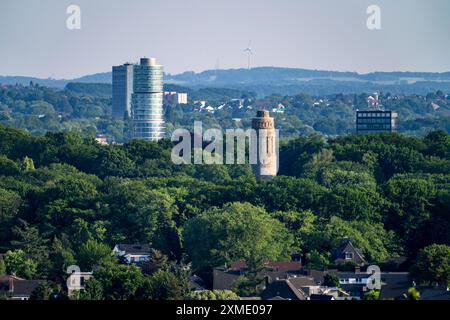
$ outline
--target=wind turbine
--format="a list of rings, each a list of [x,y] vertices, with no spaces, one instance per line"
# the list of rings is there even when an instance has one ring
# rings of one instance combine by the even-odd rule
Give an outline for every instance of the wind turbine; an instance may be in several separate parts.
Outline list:
[[[247,53],[248,59],[248,68],[250,71],[251,63],[251,57],[253,53],[251,47],[251,41],[249,41],[249,43],[247,47],[247,48],[243,51]]]

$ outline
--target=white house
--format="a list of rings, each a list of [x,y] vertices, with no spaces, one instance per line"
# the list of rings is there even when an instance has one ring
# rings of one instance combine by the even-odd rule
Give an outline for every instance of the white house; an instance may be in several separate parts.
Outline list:
[[[132,264],[137,263],[144,262],[148,261],[150,256],[151,250],[150,246],[145,244],[118,244],[113,248],[113,253],[128,264]]]

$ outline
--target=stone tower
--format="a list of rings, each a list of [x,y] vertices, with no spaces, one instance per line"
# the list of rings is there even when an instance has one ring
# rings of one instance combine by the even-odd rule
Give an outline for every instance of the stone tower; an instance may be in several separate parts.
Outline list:
[[[257,164],[252,165],[255,176],[259,180],[270,180],[277,175],[278,169],[278,154],[276,130],[275,131],[274,119],[270,116],[268,111],[257,111],[256,117],[252,119],[252,127],[256,132],[258,138],[257,151]]]

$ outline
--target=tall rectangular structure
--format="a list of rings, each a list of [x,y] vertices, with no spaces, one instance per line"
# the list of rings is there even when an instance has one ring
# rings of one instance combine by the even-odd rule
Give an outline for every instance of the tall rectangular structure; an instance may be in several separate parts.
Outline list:
[[[134,138],[143,140],[156,141],[160,140],[164,135],[163,94],[163,66],[156,64],[156,59],[152,58],[142,58],[139,65],[134,66],[134,73],[132,101],[132,116],[134,131]]]
[[[116,119],[123,119],[125,115],[131,116],[131,101],[133,90],[133,64],[128,63],[118,66],[113,66],[112,71],[112,84],[113,88],[112,97],[112,117]]]
[[[397,128],[397,121],[398,115],[396,112],[380,110],[368,110],[366,111],[357,111],[356,116],[356,131],[358,134],[362,134],[390,132],[395,132]]]

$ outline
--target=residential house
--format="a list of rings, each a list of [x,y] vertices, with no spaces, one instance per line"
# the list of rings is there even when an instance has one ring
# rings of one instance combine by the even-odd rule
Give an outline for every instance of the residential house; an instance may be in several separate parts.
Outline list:
[[[285,111],[285,106],[282,104],[280,103],[272,109],[272,112],[277,113],[284,113]]]
[[[122,261],[127,264],[135,264],[144,262],[148,261],[151,253],[151,247],[146,244],[118,244],[113,248],[113,253]]]
[[[349,296],[355,299],[361,299],[366,291],[368,291],[367,286],[369,282],[369,278],[371,277],[371,274],[364,273],[358,272],[337,272],[336,276],[337,275],[339,279],[339,287],[349,294]]]
[[[379,299],[402,299],[405,295],[408,289],[414,285],[409,278],[409,273],[405,272],[380,272],[380,278],[381,286]],[[371,274],[360,272],[355,272],[351,273],[347,272],[338,272],[337,274],[340,280],[340,287],[350,294],[353,298],[362,298],[365,292],[371,290],[367,287]]]
[[[335,274],[339,279],[339,287],[342,293],[338,296],[347,296],[347,298],[356,299],[362,299],[365,293],[370,290],[367,286],[370,280],[371,274],[359,271],[358,267],[356,270],[352,272],[340,272],[336,270],[328,270],[324,271],[314,270],[306,270],[305,274],[309,277],[313,278],[316,283],[322,284],[326,274]],[[379,299],[400,299],[404,298],[407,290],[414,285],[409,279],[409,274],[406,272],[381,272],[380,275],[381,288],[380,292]],[[315,292],[309,292],[304,289],[305,293],[310,294]]]
[[[108,141],[106,136],[101,134],[100,134],[98,135],[97,135],[95,139],[98,144],[103,145],[108,145]]]
[[[354,247],[352,243],[348,238],[342,242],[340,246],[334,250],[332,258],[333,262],[337,265],[346,264],[350,263],[358,266],[362,266],[366,264],[364,257],[360,250]]]
[[[0,277],[0,295],[6,296],[8,300],[29,300],[32,293],[36,287],[45,282],[44,280],[28,280],[22,279],[13,275],[4,275]]]
[[[413,282],[410,280],[408,272],[390,272],[388,273],[381,273],[380,279],[381,281],[381,289],[379,299],[385,300],[398,299],[405,299],[408,289],[413,286]]]
[[[41,284],[45,282],[45,280],[15,280],[11,281],[12,286],[10,288],[8,296],[10,300],[29,300],[30,297],[33,291]]]
[[[228,290],[233,288],[233,284],[240,276],[244,275],[247,269],[246,263],[241,261],[232,263],[224,268],[217,268],[213,270],[213,290]],[[275,280],[286,279],[292,276],[301,274],[302,265],[300,261],[290,261],[288,262],[266,262],[260,274],[261,277],[265,278],[267,284]]]
[[[349,295],[341,289],[322,286],[315,282],[314,278],[303,276],[295,276],[287,279],[277,280],[270,282],[261,294],[261,298],[264,300],[318,300],[329,300],[346,299]]]
[[[271,282],[265,289],[261,294],[261,298],[264,300],[307,300],[308,296],[303,292],[297,288],[287,279],[280,280],[276,280]]]

